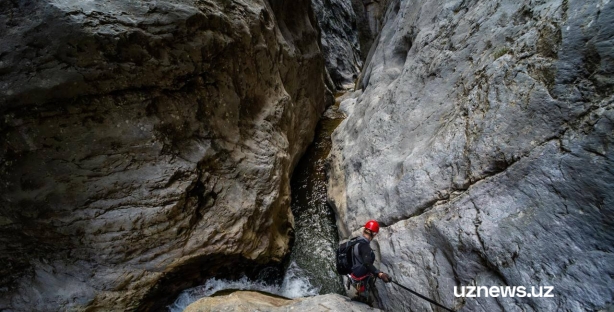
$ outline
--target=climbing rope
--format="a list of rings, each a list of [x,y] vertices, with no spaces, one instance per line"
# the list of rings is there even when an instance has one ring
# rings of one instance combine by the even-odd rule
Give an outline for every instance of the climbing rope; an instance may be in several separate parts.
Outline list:
[[[404,289],[421,298],[430,302],[431,303],[444,309],[451,312],[455,312],[455,311],[448,308],[426,297],[404,286],[393,280],[391,280],[391,282]]]

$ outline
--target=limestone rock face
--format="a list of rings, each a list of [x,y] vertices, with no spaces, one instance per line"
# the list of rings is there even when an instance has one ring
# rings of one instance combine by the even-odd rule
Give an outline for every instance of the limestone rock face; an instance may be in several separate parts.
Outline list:
[[[291,300],[267,295],[259,292],[243,291],[237,291],[228,295],[204,298],[197,301],[186,308],[184,312],[242,311],[240,312],[258,311],[268,312],[283,311],[355,311],[359,312],[364,311],[380,311],[382,310],[370,308],[367,304],[351,301],[346,297],[336,294],[330,294],[312,297],[302,298]]]
[[[544,2],[491,0],[485,1],[390,1],[386,21],[361,80],[362,94],[346,111],[350,114],[333,134],[329,196],[338,213],[338,227],[345,237],[372,217],[385,225],[376,239],[382,259],[381,267],[406,285],[449,306],[474,311],[514,311],[595,310],[611,308],[614,285],[614,232],[611,219],[614,212],[614,131],[614,2],[565,0]],[[533,286],[554,286],[554,298],[455,298],[453,287],[470,285]],[[378,285],[385,309],[425,311],[427,303],[396,287]]]
[[[361,56],[363,60],[367,59],[371,50],[376,47],[373,44],[381,30],[384,22],[385,13],[388,7],[389,0],[351,0],[352,6],[356,15],[358,35],[361,48]]]
[[[322,52],[325,59],[328,72],[336,89],[349,89],[353,88],[361,70],[364,61],[368,56],[374,40],[381,29],[384,18],[384,11],[389,0],[374,1],[354,0],[312,0],[313,6],[321,32],[321,40]]]
[[[341,89],[347,89],[353,87],[356,79],[362,67],[361,48],[359,42],[359,34],[356,14],[350,0],[312,0],[313,6],[319,26],[321,30],[321,39],[322,51],[326,61],[326,66],[332,80],[336,88]]]
[[[386,9],[386,5],[387,1],[383,0],[382,1],[374,0],[362,0],[362,3],[365,9],[365,18],[367,22],[370,32],[374,36],[376,36],[382,28],[382,18],[384,14],[384,10]]]
[[[0,310],[21,311],[118,310],[157,310],[181,289],[224,270],[237,274],[242,266],[280,260],[288,250],[288,234],[293,224],[289,208],[289,174],[312,137],[318,119],[332,95],[325,85],[325,71],[309,1],[256,0],[214,1],[81,1],[49,0],[0,3],[0,112]]]

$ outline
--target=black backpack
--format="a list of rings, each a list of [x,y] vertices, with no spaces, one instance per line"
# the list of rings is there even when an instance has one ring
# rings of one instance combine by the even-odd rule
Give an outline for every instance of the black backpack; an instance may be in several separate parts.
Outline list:
[[[360,242],[359,237],[356,237],[344,243],[340,244],[336,252],[336,269],[338,273],[343,275],[350,274],[353,264],[353,247]]]

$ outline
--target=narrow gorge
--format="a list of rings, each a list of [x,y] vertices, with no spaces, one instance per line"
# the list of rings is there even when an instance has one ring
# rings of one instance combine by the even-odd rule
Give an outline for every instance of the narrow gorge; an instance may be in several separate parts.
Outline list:
[[[375,265],[399,283],[457,311],[613,311],[614,303],[614,3],[609,0],[151,0],[137,1],[7,0],[0,3],[0,287],[0,311],[374,311],[444,311],[396,285],[377,280],[374,308],[352,300],[335,268],[334,252],[338,242],[359,235],[367,219],[378,219],[382,228],[371,244],[377,259]],[[469,287],[526,287],[531,296],[458,295],[460,288]],[[552,298],[530,290],[552,286]]]

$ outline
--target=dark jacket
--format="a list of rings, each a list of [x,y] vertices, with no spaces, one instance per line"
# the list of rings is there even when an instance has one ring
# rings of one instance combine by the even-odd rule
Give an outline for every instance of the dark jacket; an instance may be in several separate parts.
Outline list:
[[[355,277],[359,278],[371,273],[375,275],[379,274],[380,272],[373,264],[375,260],[375,256],[374,253],[370,247],[370,242],[366,238],[361,236],[358,243],[353,247],[353,260],[352,273]]]

